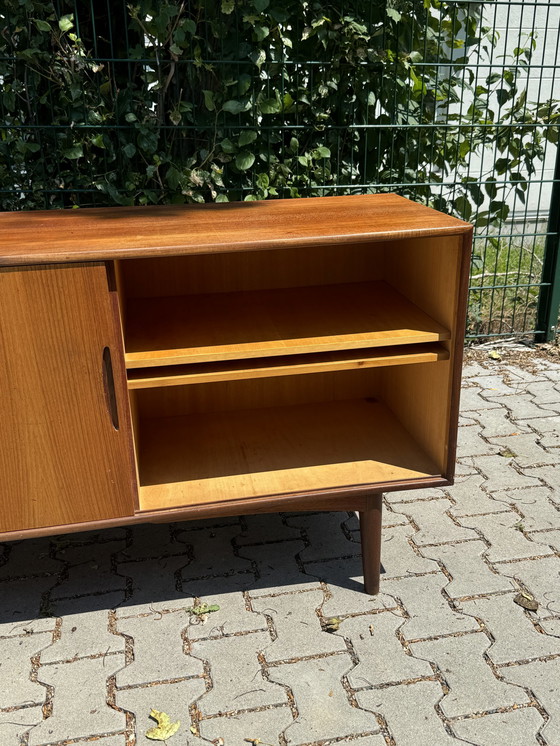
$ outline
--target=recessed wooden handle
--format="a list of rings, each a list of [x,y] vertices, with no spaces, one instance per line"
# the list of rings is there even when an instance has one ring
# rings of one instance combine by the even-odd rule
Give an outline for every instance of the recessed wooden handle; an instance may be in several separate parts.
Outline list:
[[[110,348],[106,346],[103,351],[102,364],[103,378],[103,382],[107,406],[108,412],[115,430],[119,430],[119,426],[118,411],[115,390],[111,354]]]

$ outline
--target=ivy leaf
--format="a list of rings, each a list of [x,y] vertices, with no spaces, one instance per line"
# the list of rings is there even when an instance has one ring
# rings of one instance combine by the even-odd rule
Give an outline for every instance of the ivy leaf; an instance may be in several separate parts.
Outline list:
[[[281,104],[279,102],[276,98],[268,98],[259,100],[259,108],[262,114],[272,114],[280,112],[281,108]]]
[[[312,157],[316,159],[328,158],[331,156],[331,152],[329,148],[324,146],[320,146],[312,151],[311,152]]]
[[[136,151],[136,146],[132,143],[128,143],[128,144],[124,146],[123,151],[125,155],[129,158],[131,158],[135,155]]]
[[[239,170],[243,171],[249,169],[253,164],[255,160],[255,155],[247,151],[242,151],[236,156],[235,160],[235,164]]]
[[[68,14],[70,15],[65,15],[60,18],[58,23],[59,27],[62,32],[66,32],[74,27],[73,18],[73,14]]]
[[[216,105],[215,107],[214,92],[209,90],[203,90],[204,99],[206,108],[210,111],[215,111]]]
[[[239,136],[238,142],[239,146],[243,146],[251,143],[255,141],[258,137],[257,132],[249,130],[243,130]]]
[[[106,149],[106,146],[102,134],[98,134],[97,136],[93,137],[91,141],[93,145],[102,149]]]
[[[51,25],[47,22],[43,20],[36,19],[34,22],[37,29],[42,32],[50,32],[53,30],[52,29]]]
[[[231,14],[233,12],[235,4],[234,0],[222,0],[221,7],[221,12],[227,15]]]
[[[170,717],[166,713],[152,709],[150,713],[150,717],[157,721],[158,725],[145,733],[146,737],[151,740],[166,741],[177,732],[180,726],[180,720],[172,724]]]
[[[228,100],[223,104],[222,108],[223,110],[233,114],[238,114],[245,110],[246,104],[243,102],[236,100]]]
[[[269,5],[269,0],[253,0],[253,5],[255,9],[259,12],[263,12]]]
[[[78,143],[68,148],[62,149],[62,155],[66,158],[72,160],[76,160],[83,157],[83,147],[81,143]]]
[[[402,16],[395,8],[387,8],[386,11],[387,16],[389,16],[393,21],[398,22],[401,20]]]

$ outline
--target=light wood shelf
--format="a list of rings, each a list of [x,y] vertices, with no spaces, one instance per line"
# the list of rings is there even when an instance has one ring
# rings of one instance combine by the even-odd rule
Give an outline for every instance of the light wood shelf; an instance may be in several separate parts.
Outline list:
[[[218,363],[210,363],[130,369],[128,373],[128,386],[130,390],[261,378],[382,367],[386,366],[436,362],[449,359],[449,353],[442,344],[434,343],[420,345],[412,345],[301,355],[285,356]]]
[[[332,285],[158,298],[128,299],[125,330],[125,357],[127,368],[145,367],[242,359],[432,342],[450,339],[450,332],[385,282],[362,282]]]
[[[343,488],[355,485],[370,485],[437,476],[438,468],[386,407],[375,400],[362,399],[164,418],[145,419],[140,422],[139,476],[140,480],[140,511],[149,511],[274,495]]]

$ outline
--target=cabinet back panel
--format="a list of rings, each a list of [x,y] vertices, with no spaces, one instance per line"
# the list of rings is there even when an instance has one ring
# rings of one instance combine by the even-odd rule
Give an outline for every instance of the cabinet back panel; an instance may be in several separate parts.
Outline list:
[[[195,294],[295,287],[375,280],[379,279],[381,274],[380,254],[383,250],[383,244],[365,243],[291,248],[258,252],[252,251],[179,257],[133,260],[123,260],[119,262],[123,291],[128,298],[160,297]]]
[[[377,388],[378,370],[366,370],[331,372],[298,376],[279,376],[274,378],[245,380],[137,390],[135,394],[140,419],[179,416],[196,413],[242,410],[275,407],[349,399],[362,399],[376,396]]]

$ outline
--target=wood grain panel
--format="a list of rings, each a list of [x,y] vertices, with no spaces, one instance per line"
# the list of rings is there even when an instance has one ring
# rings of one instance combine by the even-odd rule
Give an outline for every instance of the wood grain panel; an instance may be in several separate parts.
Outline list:
[[[311,287],[178,297],[129,300],[126,329],[125,356],[127,367],[155,366],[186,362],[198,362],[317,352],[437,341],[450,338],[450,332],[385,283],[366,282]]]
[[[239,361],[132,369],[128,371],[128,384],[129,390],[158,387],[175,386],[291,375],[311,374],[328,371],[361,370],[369,368],[431,362],[448,359],[450,353],[440,344],[424,344],[377,348],[366,350],[359,350],[268,358]]]
[[[0,531],[10,531],[125,516],[132,513],[134,485],[130,423],[126,402],[126,382],[113,294],[109,288],[105,265],[68,265],[0,270],[0,374],[3,390],[0,403]],[[103,375],[103,351],[110,348],[117,403],[118,431],[113,425],[110,408],[109,374]]]
[[[373,488],[379,483],[424,479],[438,475],[438,469],[418,444],[383,405],[365,399],[260,409],[145,420],[141,422],[140,475],[140,507],[144,511],[235,500],[251,497],[276,495],[360,485]]]
[[[409,431],[425,448],[438,465],[442,473],[448,473],[448,449],[452,434],[457,425],[457,414],[451,420],[451,406],[454,385],[458,385],[458,381],[454,381],[453,374],[457,352],[456,339],[462,344],[464,330],[459,324],[458,312],[465,303],[459,291],[463,260],[463,236],[453,236],[400,242],[398,252],[386,253],[385,276],[391,276],[393,285],[427,313],[453,331],[453,339],[442,344],[450,349],[450,360],[428,369],[422,365],[396,368],[382,378],[382,390],[384,399]]]
[[[226,412],[242,409],[267,408],[325,402],[348,399],[371,398],[377,396],[379,371],[375,369],[317,373],[312,375],[274,377],[182,386],[140,389],[132,392],[135,396],[139,419],[180,416],[197,413]]]
[[[304,247],[299,246],[265,251],[244,251],[172,257],[162,257],[118,261],[124,292],[127,298],[143,298],[295,287],[379,280],[383,270],[382,254],[386,244],[382,242],[355,244],[350,243]]]
[[[273,249],[294,246],[307,247],[330,243],[367,242],[418,236],[455,235],[470,231],[469,224],[392,194],[379,194],[197,205],[178,205],[0,213],[0,264],[5,266],[35,263],[121,259],[139,257]]]

